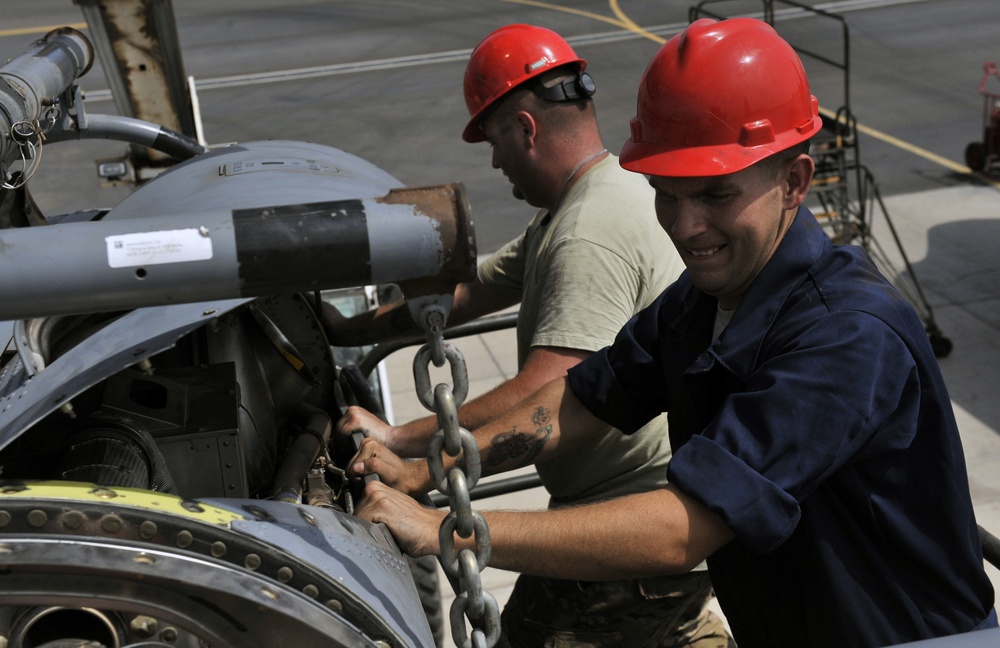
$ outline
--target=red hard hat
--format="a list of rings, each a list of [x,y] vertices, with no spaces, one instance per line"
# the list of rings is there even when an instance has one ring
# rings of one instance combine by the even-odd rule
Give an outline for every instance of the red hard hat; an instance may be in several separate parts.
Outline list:
[[[464,83],[464,95],[471,118],[462,135],[466,142],[480,142],[485,140],[478,123],[488,108],[514,88],[528,80],[552,68],[569,64],[577,64],[579,72],[586,68],[586,61],[578,56],[563,38],[549,29],[523,24],[512,24],[498,29],[489,34],[473,51],[465,72]]]
[[[638,94],[636,117],[631,120],[631,136],[620,152],[620,164],[628,170],[644,174],[685,177],[733,174],[771,155],[806,140],[821,129],[817,99],[810,93],[807,78],[797,53],[769,24],[752,18],[736,18],[719,21],[700,19],[663,45],[654,56],[643,75]]]

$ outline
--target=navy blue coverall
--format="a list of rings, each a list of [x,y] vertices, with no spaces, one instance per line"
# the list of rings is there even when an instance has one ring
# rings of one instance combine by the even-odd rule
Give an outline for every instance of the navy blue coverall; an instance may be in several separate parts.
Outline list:
[[[720,515],[737,536],[707,560],[717,596],[741,648],[881,646],[968,631],[983,623],[993,608],[994,592],[984,570],[962,447],[948,393],[919,316],[857,246],[834,246],[810,212],[802,207],[774,255],[753,282],[721,337],[711,340],[718,302],[693,286],[686,272],[659,299],[629,322],[613,344],[569,371],[569,385],[576,397],[599,418],[628,433],[662,412],[668,411],[673,457],[667,470],[670,482]]]

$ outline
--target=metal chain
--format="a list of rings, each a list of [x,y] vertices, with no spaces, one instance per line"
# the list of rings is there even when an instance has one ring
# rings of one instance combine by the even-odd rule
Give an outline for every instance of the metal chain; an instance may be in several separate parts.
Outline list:
[[[428,410],[436,413],[440,430],[432,437],[427,456],[432,482],[448,499],[451,510],[443,521],[439,531],[441,554],[440,562],[445,572],[460,585],[450,613],[453,640],[459,648],[492,648],[500,637],[500,614],[497,602],[491,594],[483,591],[480,574],[489,562],[491,545],[488,525],[484,517],[472,509],[470,491],[477,484],[481,474],[480,454],[474,438],[469,431],[459,426],[457,411],[468,394],[468,375],[464,358],[457,348],[444,342],[440,327],[428,327],[428,342],[417,353],[412,364],[418,399]],[[454,388],[444,383],[436,385],[432,393],[429,365],[443,366],[441,359],[449,363]],[[464,460],[445,472],[442,450],[454,459],[462,452]],[[462,538],[471,538],[476,551],[466,548],[458,551],[455,536],[456,532]],[[471,636],[466,632],[465,617],[473,629]]]

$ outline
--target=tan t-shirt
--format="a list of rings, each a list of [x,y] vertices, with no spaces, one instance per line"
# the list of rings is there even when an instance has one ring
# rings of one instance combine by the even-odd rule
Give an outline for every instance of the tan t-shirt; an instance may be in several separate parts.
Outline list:
[[[655,218],[653,192],[643,176],[623,170],[614,155],[606,156],[575,183],[554,215],[542,209],[522,234],[479,265],[477,278],[490,288],[515,292],[521,299],[517,330],[519,367],[523,365],[531,346],[550,346],[595,351],[610,344],[625,322],[662,292],[683,271],[683,262]],[[670,453],[665,416],[660,416],[629,438],[613,428],[569,453],[536,466],[554,506],[579,503],[650,490],[666,484],[666,466]]]

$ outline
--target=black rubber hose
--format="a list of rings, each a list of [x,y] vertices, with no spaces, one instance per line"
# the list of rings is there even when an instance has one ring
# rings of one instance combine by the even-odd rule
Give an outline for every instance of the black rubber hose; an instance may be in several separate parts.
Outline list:
[[[276,473],[272,489],[272,494],[269,499],[301,503],[302,486],[310,469],[325,446],[329,443],[332,430],[332,422],[330,417],[325,411],[302,404],[297,411],[297,417],[305,417],[306,421],[301,433],[297,435],[288,449]]]

